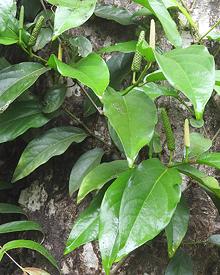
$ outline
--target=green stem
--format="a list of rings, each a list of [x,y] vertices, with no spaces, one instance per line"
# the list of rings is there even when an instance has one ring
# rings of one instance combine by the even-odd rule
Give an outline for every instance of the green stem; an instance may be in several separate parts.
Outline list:
[[[185,153],[184,162],[187,163],[189,162],[189,147],[185,147]]]
[[[213,143],[220,133],[220,128],[219,128],[212,139],[212,143]]]
[[[168,166],[172,165],[173,155],[173,151],[170,151],[169,160]]]
[[[151,62],[147,63],[147,64],[141,74],[136,82],[126,90],[121,93],[121,95],[125,95],[131,91],[133,89],[139,85],[146,74],[148,70],[151,66]]]
[[[193,110],[189,107],[181,97],[176,97],[178,101],[184,105],[190,113],[194,115],[194,114]]]
[[[218,20],[204,35],[200,38],[198,42],[200,42],[214,29],[220,24],[220,20]]]

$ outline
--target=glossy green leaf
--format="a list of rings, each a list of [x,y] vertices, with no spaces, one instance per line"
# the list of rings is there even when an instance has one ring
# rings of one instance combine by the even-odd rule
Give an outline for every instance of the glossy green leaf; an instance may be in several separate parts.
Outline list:
[[[118,254],[118,259],[122,258],[135,249],[158,235],[169,223],[173,215],[181,195],[180,185],[182,180],[178,171],[174,168],[167,168],[157,159],[150,159],[145,161],[144,161],[137,167],[133,173],[123,194],[120,208],[119,221],[119,230],[120,250]]]
[[[89,0],[85,1],[77,0],[71,0],[73,1],[68,1],[68,5],[62,6],[58,6],[55,12],[54,27],[54,39],[64,32],[72,28],[74,28],[78,27],[87,21],[92,15],[95,9],[96,4],[97,0]]]
[[[137,41],[132,40],[132,41],[123,42],[119,43],[117,43],[114,45],[107,46],[100,49],[99,50],[98,52],[101,53],[105,53],[118,52],[129,53],[134,52],[136,51],[136,47]]]
[[[180,35],[178,32],[177,27],[166,8],[162,0],[134,0],[134,2],[138,3],[150,10],[158,19],[162,25],[166,35],[169,41],[176,47],[181,47],[182,45],[182,40]]]
[[[0,44],[8,46],[7,45],[17,44],[16,43],[18,42],[19,38],[16,32],[10,29],[6,29],[6,30],[0,33]]]
[[[34,52],[35,52],[42,49],[52,40],[52,36],[53,34],[51,29],[49,28],[42,28],[37,38],[36,43],[33,47]]]
[[[128,169],[127,162],[123,160],[116,160],[111,162],[105,163],[103,163],[97,166],[86,175],[80,187],[78,195],[77,200],[78,203],[82,201],[83,198],[92,191],[94,190],[101,189],[104,185],[105,184],[111,180],[118,177],[122,172]]]
[[[12,222],[11,222],[3,224],[0,225],[0,234],[15,232],[24,231],[39,231],[43,232],[43,230],[41,226],[36,222],[30,221],[14,221]]]
[[[69,192],[70,196],[72,196],[74,192],[78,190],[85,176],[98,165],[99,165],[104,154],[104,151],[100,148],[96,148],[89,151],[88,151],[81,156],[74,165],[71,172],[69,182]]]
[[[121,174],[107,190],[103,199],[100,212],[100,216],[99,239],[99,246],[101,253],[103,266],[107,275],[109,274],[111,267],[114,261],[117,256],[119,245],[118,239],[119,225],[119,213],[121,201],[124,190],[127,185],[129,179],[132,172],[132,170],[125,172]]]
[[[0,214],[6,214],[10,213],[21,214],[26,215],[25,211],[20,207],[18,206],[6,203],[0,203]]]
[[[43,246],[38,243],[31,240],[13,240],[3,245],[3,246],[0,250],[0,262],[5,253],[3,253],[13,249],[24,248],[30,249],[34,250],[38,252],[50,261],[51,264],[59,270],[58,266],[56,261],[49,251],[43,247]]]
[[[62,127],[54,128],[49,130],[39,137],[36,138],[29,143],[21,155],[20,159],[13,176],[12,182],[15,182],[25,177],[31,173],[37,168],[41,165],[45,163],[52,157],[64,153],[70,145],[74,142],[81,143],[87,136],[84,131],[80,129],[75,127],[68,126],[66,127]]]
[[[92,115],[97,112],[97,109],[96,108],[88,97],[87,96],[84,100],[83,105],[83,115],[84,117],[88,117]],[[91,98],[96,105],[97,107],[102,108],[102,102],[101,104],[100,100],[96,94],[91,91],[89,94]]]
[[[137,47],[136,48],[138,52],[142,55],[147,62],[153,62],[155,61],[154,52],[153,50],[145,40],[144,40],[139,43],[137,43]]]
[[[197,159],[197,163],[206,165],[214,167],[218,169],[220,169],[220,153],[218,152],[214,153],[206,153],[202,155]]]
[[[188,229],[189,217],[189,210],[187,205],[183,197],[182,197],[169,224],[168,225],[165,229],[167,239],[168,247],[168,253],[170,258],[172,258],[176,252],[180,245]]]
[[[67,89],[66,86],[62,85],[58,85],[60,86],[55,86],[49,89],[45,94],[43,100],[43,106],[42,111],[45,113],[51,113],[55,111],[61,107],[64,101]]]
[[[163,149],[161,143],[161,139],[160,135],[156,132],[155,131],[153,138],[151,142],[152,144],[153,153],[158,154],[160,154],[161,153]]]
[[[214,88],[216,92],[220,95],[220,70],[216,70],[216,83],[214,84],[216,84]]]
[[[25,91],[43,74],[49,69],[45,67],[38,63],[29,62],[25,62],[23,63],[22,63],[10,66],[0,71],[0,113],[5,111],[10,104],[19,96]]]
[[[113,90],[113,89],[108,88],[103,97],[104,109],[104,113],[108,118],[111,125],[114,129],[118,135],[121,141],[130,167],[132,166],[141,148],[148,144],[152,138],[154,133],[154,128],[157,122],[157,113],[155,105],[149,97],[139,91],[130,91],[127,95],[123,96]]]
[[[150,73],[146,76],[144,80],[148,82],[154,82],[166,80],[166,79],[162,71],[160,70],[156,70],[158,71],[155,71],[151,73]]]
[[[0,1],[0,33],[4,31],[7,27],[12,17],[13,18],[14,18],[16,14],[16,2],[13,0],[6,0],[4,1]]]
[[[49,120],[49,118],[45,116],[42,112],[40,104],[35,100],[29,100],[27,101],[17,101],[10,105],[8,109],[2,114],[0,114],[0,126],[1,124],[0,133],[0,143],[6,142],[14,139],[22,134],[31,128],[37,128],[42,126],[46,124]]]
[[[192,132],[194,133],[190,133],[190,139],[189,156],[190,158],[197,157],[203,153],[209,150],[212,146],[212,142],[210,139],[206,138],[202,135],[200,133]]]
[[[132,19],[132,13],[126,9],[122,7],[118,7],[113,5],[108,5],[98,4],[96,7],[94,14],[98,17],[104,18],[105,19],[114,21],[122,25],[130,25],[134,24],[133,20]]]
[[[100,193],[95,197],[91,203],[79,216],[74,224],[74,225],[68,238],[64,253],[65,255],[71,252],[82,245],[95,240],[97,239],[99,230],[99,216],[101,203],[104,195],[104,192],[100,191]]]
[[[153,100],[161,96],[167,96],[178,97],[178,94],[176,90],[172,88],[159,85],[155,83],[148,83],[140,87],[136,87],[135,86],[134,91],[139,91],[143,92],[149,97]]]
[[[78,37],[69,39],[69,43],[74,47],[76,47],[78,52],[79,56],[86,57],[92,52],[92,45],[90,41],[86,37],[82,36],[76,36]]]
[[[10,66],[11,65],[7,60],[6,58],[2,57],[0,59],[0,70],[4,69],[5,68]]]
[[[93,90],[99,98],[103,93],[107,87],[109,83],[109,73],[108,68],[106,64],[102,58],[98,54],[93,53],[82,59],[77,63],[73,66],[68,65],[58,60],[55,55],[51,55],[51,56],[48,62],[48,65],[53,68],[57,69],[60,74],[66,77],[70,77],[71,78],[76,79]]]
[[[218,181],[213,177],[207,175],[202,172],[194,167],[189,165],[190,164],[181,164],[183,165],[178,165],[177,168],[180,172],[190,177],[199,183],[203,188],[209,192],[213,193],[216,197],[220,198],[220,187]]]
[[[126,79],[127,76],[131,70],[131,65],[133,58],[133,54],[129,53],[125,54],[126,53],[116,53],[107,61],[108,69],[109,67],[110,77],[110,83],[109,85],[116,90],[121,88],[121,85],[124,79]]]
[[[215,234],[210,236],[209,237],[207,241],[208,241],[208,243],[218,246],[219,248],[220,246],[220,234]]]
[[[122,144],[116,132],[109,122],[108,123],[108,127],[109,133],[111,137],[112,140],[117,147],[120,151],[120,152],[124,153],[123,145]]]
[[[203,119],[199,120],[198,120],[193,117],[191,117],[190,120],[190,125],[195,128],[199,128],[198,129],[203,127],[204,125],[204,120]]]
[[[181,251],[177,251],[177,252],[173,259],[170,261],[168,266],[165,272],[165,275],[193,275],[193,265],[192,260],[190,256]]]
[[[196,117],[198,120],[202,119],[204,109],[208,101],[212,94],[214,88],[215,82],[215,65],[213,56],[210,55],[208,51],[204,46],[198,45],[194,45],[184,49],[177,49],[169,52],[163,55],[161,55],[155,52],[155,56],[160,67],[166,78],[170,83],[174,87],[182,92],[189,98],[193,105],[195,110]]]

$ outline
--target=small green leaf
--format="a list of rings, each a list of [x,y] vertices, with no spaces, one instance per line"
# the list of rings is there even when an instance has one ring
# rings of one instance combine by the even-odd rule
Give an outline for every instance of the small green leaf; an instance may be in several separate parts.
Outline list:
[[[209,33],[207,37],[209,40],[213,40],[219,42],[220,40],[220,32],[216,31],[213,31]]]
[[[62,85],[58,85],[60,86],[55,86],[49,89],[44,96],[43,101],[43,106],[42,111],[45,113],[51,113],[55,111],[61,107],[64,101],[67,89],[66,86]]]
[[[212,142],[210,139],[206,138],[202,135],[200,133],[192,132],[194,133],[190,133],[190,139],[189,156],[190,158],[197,157],[203,153],[209,150],[212,146]]]
[[[136,50],[143,56],[145,60],[149,62],[153,62],[155,61],[154,52],[153,50],[145,40],[141,41],[141,42],[137,44]]]
[[[22,134],[31,128],[37,128],[42,126],[46,124],[50,119],[42,113],[40,104],[35,100],[29,100],[25,101],[17,101],[12,104],[3,114],[0,114],[0,126],[1,124],[0,133],[0,143],[6,142],[14,139]]]
[[[5,111],[10,104],[19,96],[25,91],[32,85],[33,85],[36,80],[49,69],[45,67],[38,63],[29,62],[26,62],[22,63],[10,66],[0,71],[0,113]]]
[[[198,120],[193,117],[191,117],[190,120],[190,125],[195,128],[199,128],[198,129],[203,127],[204,125],[204,120],[202,119]]]
[[[77,200],[78,203],[82,201],[83,198],[92,191],[94,190],[101,189],[104,185],[105,184],[111,180],[118,177],[122,172],[128,169],[127,162],[123,160],[116,160],[111,162],[105,163],[103,163],[97,166],[86,175],[80,187],[78,195]]]
[[[113,5],[108,5],[98,4],[96,7],[94,14],[98,17],[104,18],[105,19],[114,21],[122,25],[130,25],[134,24],[133,20],[132,19],[133,14],[129,11],[126,9],[122,7],[118,7]]]
[[[11,222],[3,224],[0,225],[0,234],[15,232],[24,231],[38,231],[43,232],[43,230],[41,226],[36,222],[30,221],[14,221],[12,222]]]
[[[210,192],[219,198],[220,198],[220,187],[218,182],[214,177],[208,176],[199,170],[194,167],[189,165],[190,164],[180,164],[182,165],[178,165],[177,168],[180,172],[190,177],[198,182],[206,191]]]
[[[89,0],[85,1],[77,0],[70,0],[72,1],[68,1],[68,5],[64,5],[58,6],[55,12],[54,27],[54,35],[53,39],[54,39],[64,32],[72,28],[74,28],[78,27],[87,21],[92,15],[95,9],[96,4],[97,0]]]
[[[215,64],[213,56],[210,55],[208,51],[204,46],[198,45],[194,45],[187,48],[173,50],[163,55],[161,55],[155,52],[155,56],[158,63],[164,75],[171,85],[185,94],[189,98],[193,105],[195,110],[196,117],[198,120],[202,119],[204,109],[206,105],[212,94],[214,88],[215,82]]]
[[[218,169],[220,169],[220,153],[218,152],[214,153],[206,153],[202,155],[197,159],[197,163],[206,165],[217,168]]]
[[[18,206],[6,203],[0,203],[0,213],[3,214],[10,213],[21,214],[26,215],[25,211],[20,207]]]
[[[73,167],[70,175],[69,184],[69,192],[70,196],[72,196],[74,192],[78,190],[80,186],[83,181],[84,177],[100,163],[103,156],[104,152],[103,150],[99,148],[95,148],[83,154],[77,161]]]
[[[137,41],[133,41],[133,40],[131,41],[124,42],[118,43],[117,43],[114,45],[107,46],[100,49],[99,49],[98,53],[107,53],[116,52],[129,53],[134,52],[136,51],[136,47]]]
[[[3,245],[3,246],[0,250],[0,261],[1,261],[5,253],[3,253],[13,249],[24,248],[30,249],[34,250],[38,252],[50,261],[51,264],[59,270],[58,266],[56,261],[49,251],[43,247],[43,246],[38,243],[31,240],[13,240]]]
[[[111,125],[114,129],[118,135],[121,141],[130,167],[132,166],[135,160],[140,149],[146,145],[150,142],[153,136],[154,132],[154,128],[157,122],[157,113],[156,108],[154,104],[150,98],[143,93],[139,91],[130,91],[127,95],[123,96],[116,92],[112,89],[108,88],[103,97],[104,109],[104,113],[108,118]]]
[[[160,70],[156,70],[158,71],[155,71],[151,73],[150,73],[145,77],[145,81],[150,82],[154,82],[166,80],[166,79],[162,71]]]
[[[20,159],[13,176],[12,182],[15,182],[27,176],[31,173],[37,168],[41,165],[45,163],[52,157],[64,153],[71,144],[71,143],[76,142],[78,143],[83,141],[87,136],[84,131],[80,129],[75,127],[68,126],[66,127],[62,127],[54,128],[49,130],[39,137],[31,141],[27,146],[23,152]]]
[[[65,255],[71,252],[80,246],[89,242],[96,240],[98,236],[99,228],[99,216],[101,203],[104,195],[104,191],[100,191],[98,195],[94,198],[90,205],[81,213],[74,224],[68,239],[67,242],[64,253]]]
[[[132,90],[137,91],[141,91],[143,92],[153,100],[161,96],[171,96],[177,98],[178,96],[178,94],[176,90],[172,88],[159,85],[155,83],[148,83],[140,87],[136,87]]]
[[[91,53],[92,53],[92,45],[90,41],[86,37],[82,36],[77,36],[79,37],[69,39],[69,43],[74,47],[77,48],[77,49],[79,56],[86,57]]]
[[[170,261],[168,266],[165,272],[165,275],[193,275],[193,265],[192,260],[190,256],[181,251],[178,251],[172,260]]]
[[[119,221],[119,213],[121,202],[122,197],[124,190],[128,183],[132,170],[130,170],[121,174],[108,189],[106,192],[101,205],[100,215],[99,238],[99,245],[101,253],[102,259],[102,263],[106,273],[108,275],[112,265],[115,260],[117,256],[119,245],[118,241]]]
[[[178,32],[176,24],[171,17],[164,4],[162,1],[163,0],[134,0],[134,2],[138,3],[150,10],[158,19],[162,25],[168,39],[175,47],[181,47],[182,45],[182,40],[180,35]]]
[[[76,79],[93,90],[97,96],[101,97],[107,87],[109,83],[109,73],[107,65],[104,61],[98,54],[93,53],[82,59],[77,63],[72,66],[66,64],[58,60],[56,56],[52,54],[48,62],[48,65],[53,68],[58,70],[61,75],[75,79]]]
[[[180,183],[181,185],[181,177],[179,173],[176,169],[171,169],[166,167],[157,159],[151,159],[144,161],[134,170],[132,175],[123,194],[120,208],[119,221],[119,233],[120,249],[117,260],[119,260],[138,247],[157,236],[169,223],[173,215],[181,196]]]
[[[170,258],[172,258],[176,252],[182,241],[188,229],[189,217],[189,210],[187,205],[183,197],[182,197],[180,201],[170,222],[165,229],[167,239],[168,247],[168,253]]]

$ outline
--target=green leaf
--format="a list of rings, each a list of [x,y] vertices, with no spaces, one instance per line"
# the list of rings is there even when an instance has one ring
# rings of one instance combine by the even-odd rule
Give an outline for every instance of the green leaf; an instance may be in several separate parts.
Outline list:
[[[172,86],[184,93],[190,100],[194,106],[196,117],[198,120],[202,119],[204,109],[206,105],[212,94],[214,88],[215,82],[215,65],[213,56],[210,55],[208,51],[204,46],[198,45],[194,45],[184,49],[179,49],[173,50],[163,55],[161,55],[155,52],[155,56],[160,67],[163,73]]]
[[[116,132],[109,122],[108,123],[108,127],[109,133],[111,137],[111,138],[113,141],[115,145],[116,145],[120,152],[124,153],[123,145],[122,144]]]
[[[31,173],[37,168],[41,165],[45,163],[52,157],[64,153],[71,144],[71,143],[76,142],[78,143],[83,141],[87,136],[84,131],[80,129],[75,127],[68,126],[66,127],[62,127],[54,128],[49,130],[39,137],[31,141],[27,146],[23,152],[20,159],[13,176],[12,182],[15,182],[25,177]]]
[[[154,128],[157,122],[157,113],[156,108],[154,104],[150,98],[143,93],[139,91],[132,91],[125,95],[126,96],[121,96],[120,94],[109,88],[105,93],[103,97],[104,109],[104,113],[108,118],[111,125],[114,129],[118,135],[122,143],[128,162],[131,168],[141,148],[148,144],[151,140],[153,136],[154,132]]]
[[[0,192],[1,190],[5,190],[12,189],[14,187],[13,184],[5,182],[4,182],[0,180]]]
[[[168,168],[161,164],[161,162],[157,159],[148,159],[150,160],[143,161],[134,171],[123,194],[120,208],[119,221],[119,231],[120,249],[117,260],[122,258],[135,249],[158,235],[169,223],[173,215],[181,196],[180,183],[181,185],[181,177],[178,171],[174,168]]]
[[[206,191],[210,192],[219,198],[220,198],[220,187],[218,182],[214,177],[208,176],[199,170],[194,167],[189,165],[190,164],[180,164],[182,165],[178,165],[177,168],[180,172],[190,177],[199,183]]]
[[[69,39],[69,42],[72,46],[77,48],[79,56],[86,57],[91,53],[92,53],[92,45],[90,41],[86,37],[82,36],[77,36],[79,37]]]
[[[153,138],[151,142],[152,143],[152,147],[153,151],[155,154],[159,154],[161,153],[163,149],[161,143],[161,139],[160,135],[156,132],[155,131]]]
[[[65,255],[71,252],[80,246],[89,242],[96,240],[98,236],[99,228],[99,216],[101,203],[104,195],[104,192],[101,191],[93,200],[89,206],[80,214],[75,223],[68,238],[64,253]]]
[[[55,111],[61,107],[65,99],[66,92],[67,90],[66,86],[62,85],[58,85],[60,86],[55,86],[49,89],[44,96],[43,101],[43,106],[42,111],[45,113],[51,113]]]
[[[214,88],[216,92],[220,95],[220,70],[216,70],[216,83],[214,84],[216,84]]]
[[[49,28],[42,28],[37,38],[36,43],[33,47],[34,52],[36,52],[42,49],[50,42],[52,38],[52,34],[53,34],[51,29]]]
[[[97,110],[91,101],[88,97],[85,97],[83,106],[83,115],[84,117],[88,117],[97,112]],[[102,102],[101,104],[100,100],[96,94],[91,91],[89,94],[94,103],[95,103],[97,107],[102,108]]]
[[[55,12],[54,27],[54,35],[53,39],[54,39],[64,32],[72,28],[74,28],[78,27],[87,21],[92,15],[95,9],[96,4],[97,0],[89,0],[85,1],[77,0],[70,0],[72,1],[68,1],[69,5],[62,6],[58,6]]]
[[[197,163],[206,165],[217,168],[218,169],[220,169],[220,153],[218,152],[214,153],[206,153],[202,155],[197,159]]]
[[[212,31],[212,33],[211,31],[207,37],[209,40],[213,40],[219,42],[220,40],[220,32],[216,31]]]
[[[43,230],[41,226],[37,223],[32,221],[14,221],[12,222],[11,222],[3,224],[0,225],[0,234],[15,232],[24,231],[39,231],[43,232]]]
[[[133,58],[133,54],[129,53],[128,54],[122,53],[117,53],[111,57],[107,62],[110,74],[110,86],[115,89],[120,89],[121,87],[122,81],[126,78],[128,74],[131,70],[131,65]]]
[[[193,275],[193,267],[192,260],[190,256],[181,251],[178,251],[172,260],[170,261],[165,273],[165,275]]]
[[[6,203],[0,203],[0,213],[3,214],[13,213],[17,214],[21,214],[26,215],[25,211],[20,207],[18,206]]]
[[[0,71],[0,113],[5,111],[10,104],[19,96],[31,86],[32,86],[37,79],[49,69],[45,67],[38,63],[29,62],[25,62],[23,63],[22,63],[10,66]]]
[[[108,275],[112,265],[115,260],[117,256],[119,245],[118,241],[119,221],[119,213],[122,196],[131,174],[132,170],[124,172],[120,175],[108,189],[106,192],[101,205],[100,215],[99,238],[99,245],[101,253],[102,259],[102,263],[106,273]]]
[[[175,23],[171,17],[164,4],[162,1],[163,0],[134,0],[134,2],[138,3],[150,10],[158,19],[162,25],[168,39],[175,47],[181,47],[182,45],[182,40],[180,35],[178,32],[177,27]]]
[[[32,128],[37,128],[42,126],[46,124],[50,119],[43,114],[41,108],[40,104],[35,100],[30,100],[26,101],[17,101],[12,104],[3,114],[0,114],[0,126],[1,124],[0,133],[0,143],[6,142],[12,140],[21,135],[29,129]]]
[[[166,79],[162,71],[160,70],[156,70],[158,71],[155,71],[151,73],[150,73],[146,76],[144,80],[148,82],[154,82],[166,80]]]
[[[206,138],[202,135],[200,133],[192,132],[194,133],[190,133],[190,141],[189,156],[190,158],[197,157],[203,153],[209,150],[212,146],[212,141],[210,139]]]
[[[129,53],[134,52],[136,51],[136,47],[137,41],[132,40],[132,41],[123,42],[119,43],[117,43],[114,45],[107,46],[100,49],[99,49],[98,53],[105,53],[118,52]]]
[[[104,18],[105,19],[114,21],[122,25],[130,25],[134,24],[133,20],[132,19],[132,13],[126,9],[122,7],[118,7],[113,5],[108,5],[98,4],[96,7],[94,14],[98,17]]]
[[[153,62],[155,61],[154,52],[153,50],[145,40],[144,40],[139,43],[137,43],[137,45],[136,50],[143,56],[145,60],[149,62]]]
[[[108,182],[113,179],[118,177],[122,172],[128,169],[127,162],[124,160],[116,160],[111,162],[105,163],[103,163],[97,166],[86,175],[81,185],[78,193],[77,202],[81,202],[84,197],[92,191],[95,190],[100,189]]]
[[[5,68],[10,66],[11,65],[7,60],[6,58],[2,57],[0,59],[0,70],[4,69]]]
[[[18,42],[19,38],[16,32],[14,32],[14,30],[8,28],[8,29],[4,30],[6,31],[0,32],[0,44],[8,46],[7,45],[17,44],[16,43]]]
[[[172,88],[159,85],[155,83],[148,83],[140,87],[136,87],[132,90],[136,91],[140,91],[143,92],[149,97],[153,100],[161,96],[167,96],[178,97],[178,94],[176,90]]]
[[[165,229],[167,239],[168,247],[168,253],[170,258],[172,258],[176,252],[180,245],[188,229],[189,217],[189,210],[187,205],[183,197],[182,197],[170,222]]]
[[[34,250],[38,252],[50,261],[51,264],[59,270],[58,266],[56,261],[49,251],[43,247],[43,246],[38,243],[31,240],[14,240],[4,244],[4,245],[0,250],[0,262],[5,253],[3,253],[13,249],[24,248],[30,249]]]
[[[8,25],[12,18],[14,18],[16,14],[16,2],[13,0],[5,0],[0,2],[0,33],[4,31],[8,26]]]
[[[95,148],[83,154],[77,161],[73,167],[70,175],[69,184],[69,192],[70,196],[72,196],[74,192],[78,190],[85,176],[98,165],[99,165],[104,154],[103,150],[99,148]]]
[[[208,241],[208,243],[218,246],[219,248],[220,246],[220,234],[215,234],[210,236],[209,237],[207,241]]]
[[[58,70],[61,75],[75,79],[76,79],[93,90],[97,96],[101,97],[107,87],[109,83],[109,73],[108,68],[106,64],[102,58],[98,54],[93,53],[82,59],[77,63],[72,66],[66,64],[58,60],[56,56],[52,54],[48,62],[48,65],[53,68]]]

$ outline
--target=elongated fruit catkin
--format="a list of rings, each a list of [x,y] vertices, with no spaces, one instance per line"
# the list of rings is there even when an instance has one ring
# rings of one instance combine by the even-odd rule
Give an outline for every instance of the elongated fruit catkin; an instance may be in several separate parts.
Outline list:
[[[167,146],[170,151],[174,151],[175,149],[175,139],[171,125],[168,115],[165,109],[163,107],[161,110],[161,116],[163,124],[165,131],[166,138],[167,142]]]
[[[137,50],[136,50],[133,60],[132,64],[131,69],[133,72],[138,72],[142,69],[141,68],[142,57],[139,51]],[[137,44],[138,46],[145,38],[145,31],[141,31],[139,37]]]
[[[44,16],[40,16],[37,21],[35,26],[31,34],[28,44],[28,46],[32,47],[36,44],[37,38],[42,27],[44,22]]]

